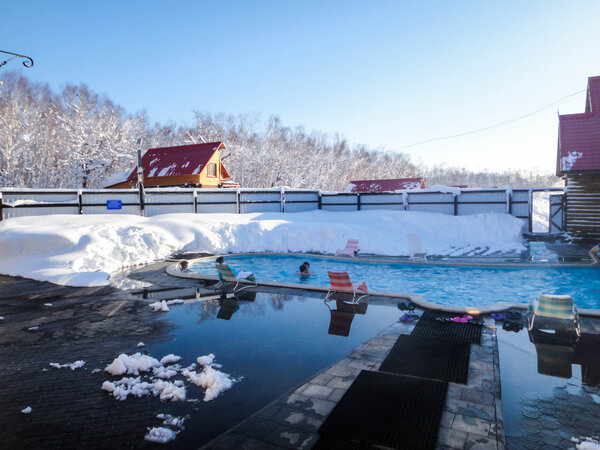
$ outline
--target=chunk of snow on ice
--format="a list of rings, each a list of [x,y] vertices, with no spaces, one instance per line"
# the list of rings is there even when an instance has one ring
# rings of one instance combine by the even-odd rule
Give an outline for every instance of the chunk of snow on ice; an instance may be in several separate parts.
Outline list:
[[[171,364],[179,362],[182,358],[179,356],[172,354],[171,354],[164,356],[160,361],[160,363],[164,365],[169,364]]]
[[[149,431],[143,438],[147,441],[157,443],[166,443],[170,441],[175,439],[177,434],[180,432],[174,431],[168,428],[162,427],[152,427]]]
[[[39,326],[33,326],[28,328],[29,331],[33,331],[39,329]]]
[[[24,414],[28,414],[32,412],[32,408],[28,406],[28,407],[25,408],[20,411]]]
[[[104,370],[114,376],[117,376],[125,374],[139,375],[140,372],[146,372],[160,365],[159,361],[154,358],[147,355],[143,355],[139,353],[135,353],[134,355],[129,356],[125,354],[120,355],[109,365]]]
[[[155,397],[159,396],[161,401],[185,401],[186,397],[186,391],[185,387],[181,386],[176,386],[175,384],[168,381],[160,380],[155,380],[152,388],[152,392]]]
[[[171,309],[169,309],[165,300],[163,300],[150,304],[149,306],[152,310],[156,312],[160,311],[163,312],[167,312]]]
[[[587,437],[579,438],[572,437],[571,440],[572,442],[576,443],[576,450],[600,450],[600,440],[595,436],[593,437]]]
[[[59,369],[68,367],[72,370],[75,370],[84,366],[85,364],[86,363],[82,360],[77,360],[76,362],[70,363],[61,364],[59,363],[48,363],[51,367]]]
[[[4,317],[2,316],[0,316],[0,320],[4,320]]]
[[[208,354],[210,355],[201,356],[197,358],[197,362],[198,362],[200,366],[206,366],[212,364],[215,358],[215,355],[213,354]]]
[[[90,372],[92,373],[96,373],[101,372],[101,369],[97,368],[94,369]]]
[[[136,347],[143,347],[146,345],[142,342],[139,342]]]
[[[44,306],[51,307],[54,305],[51,303],[44,303]]]

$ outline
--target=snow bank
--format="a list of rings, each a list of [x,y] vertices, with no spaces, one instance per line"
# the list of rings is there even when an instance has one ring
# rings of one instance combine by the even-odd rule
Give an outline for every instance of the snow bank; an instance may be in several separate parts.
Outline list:
[[[420,234],[424,246],[431,255],[454,256],[476,250],[480,252],[519,252],[525,249],[520,241],[523,221],[507,214],[481,214],[465,216],[449,216],[444,214],[382,210],[375,211],[337,212],[317,210],[300,213],[204,214],[168,214],[146,218],[133,215],[50,215],[41,220],[30,217],[14,218],[0,222],[0,272],[7,275],[20,276],[71,286],[97,286],[109,284],[109,274],[123,267],[148,263],[162,259],[177,251],[221,253],[234,253],[271,251],[276,252],[317,252],[333,254],[337,248],[343,248],[348,238],[359,238],[361,252],[382,255],[408,255],[407,234]]]

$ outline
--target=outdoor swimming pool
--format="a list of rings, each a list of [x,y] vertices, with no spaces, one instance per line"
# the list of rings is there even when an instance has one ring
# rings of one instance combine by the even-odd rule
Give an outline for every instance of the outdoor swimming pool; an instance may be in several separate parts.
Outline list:
[[[347,271],[352,281],[365,281],[371,291],[378,291],[421,294],[429,301],[443,305],[480,307],[493,305],[498,302],[513,302],[527,304],[542,293],[571,295],[578,307],[588,309],[600,309],[600,270],[595,267],[572,267],[547,265],[525,266],[464,266],[440,264],[411,264],[338,259],[317,256],[249,254],[226,256],[224,261],[236,270],[253,271],[258,281],[302,284],[307,285],[329,286],[327,271]],[[190,270],[195,274],[216,276],[215,258],[202,258],[191,261]],[[303,261],[309,261],[312,275],[306,278],[300,278],[298,268]]]

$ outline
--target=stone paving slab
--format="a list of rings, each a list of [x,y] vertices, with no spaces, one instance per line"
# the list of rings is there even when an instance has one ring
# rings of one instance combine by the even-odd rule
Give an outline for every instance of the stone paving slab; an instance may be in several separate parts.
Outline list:
[[[251,417],[203,447],[207,449],[221,449],[232,443],[237,448],[257,448],[249,445],[258,445],[257,440],[269,448],[286,448],[309,449],[318,441],[318,429],[361,370],[377,370],[400,335],[410,334],[415,324],[397,322],[355,349],[346,357],[258,412]],[[499,360],[494,322],[487,318],[482,333],[481,345],[472,344],[468,381],[466,385],[449,383],[447,396],[438,436],[437,449],[505,449],[505,442],[500,394]]]

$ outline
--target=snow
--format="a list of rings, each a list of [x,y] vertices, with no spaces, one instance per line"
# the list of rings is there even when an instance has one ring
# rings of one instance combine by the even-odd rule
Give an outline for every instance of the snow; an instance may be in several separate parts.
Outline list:
[[[121,354],[109,365],[104,370],[114,376],[126,374],[139,375],[140,372],[147,372],[156,367],[160,366],[160,362],[156,359],[147,355],[143,355],[140,353],[136,353],[136,354],[129,356],[125,354]]]
[[[51,303],[44,303],[44,306],[51,307],[54,305]]]
[[[160,427],[155,427],[150,429],[148,433],[144,436],[144,440],[156,443],[166,443],[170,441],[175,439],[179,431],[174,431],[168,428]]]
[[[165,300],[161,300],[163,301],[158,301],[151,304],[148,306],[155,312],[166,312],[170,311]]]
[[[179,362],[182,358],[179,356],[173,354],[169,354],[161,358],[160,362],[162,365],[171,364]]]
[[[431,192],[446,193],[450,193],[456,195],[460,195],[461,193],[461,189],[459,188],[443,185],[432,185],[420,190],[419,188],[419,192]]]
[[[231,389],[234,381],[227,374],[215,369],[209,365],[205,365],[201,373],[185,370],[181,373],[186,377],[189,382],[193,383],[206,390],[203,400],[207,402],[214,400],[222,392]]]
[[[72,363],[64,363],[66,364],[55,363],[53,362],[48,364],[52,367],[59,369],[68,367],[72,370],[75,370],[84,366],[85,362],[81,360],[78,360]]]
[[[407,241],[398,235],[420,234],[423,243],[432,255],[445,256],[454,255],[459,247],[464,253],[483,248],[487,253],[502,252],[520,252],[524,249],[521,239],[523,221],[507,214],[495,213],[455,216],[434,213],[381,210],[342,212],[316,210],[299,213],[201,214],[166,214],[146,218],[134,215],[49,215],[40,220],[30,217],[20,217],[0,222],[0,273],[73,286],[100,286],[109,284],[109,274],[121,268],[161,260],[178,251],[219,253],[268,252],[316,252],[332,254],[350,238],[360,239],[362,253],[384,255],[408,255]]]
[[[103,185],[101,186],[110,186],[121,183],[127,180],[128,177],[131,172],[129,171],[127,172],[118,172],[103,179],[101,184]]]
[[[142,342],[140,342],[135,346],[139,348],[141,347],[143,347],[146,345]]]
[[[567,156],[563,156],[562,159],[562,170],[565,171],[569,171],[577,161],[584,154],[581,152],[570,152]]]
[[[570,438],[572,442],[576,443],[576,450],[600,450],[600,440],[595,436],[593,437],[584,437],[579,439],[574,437]]]
[[[32,408],[28,406],[28,407],[25,408],[21,410],[21,413],[26,414],[30,414],[32,412]]]
[[[214,354],[208,354],[210,355],[201,356],[197,358],[197,361],[199,365],[204,367],[205,366],[210,365],[214,362],[215,356]],[[193,370],[193,367],[192,369],[189,370]]]

